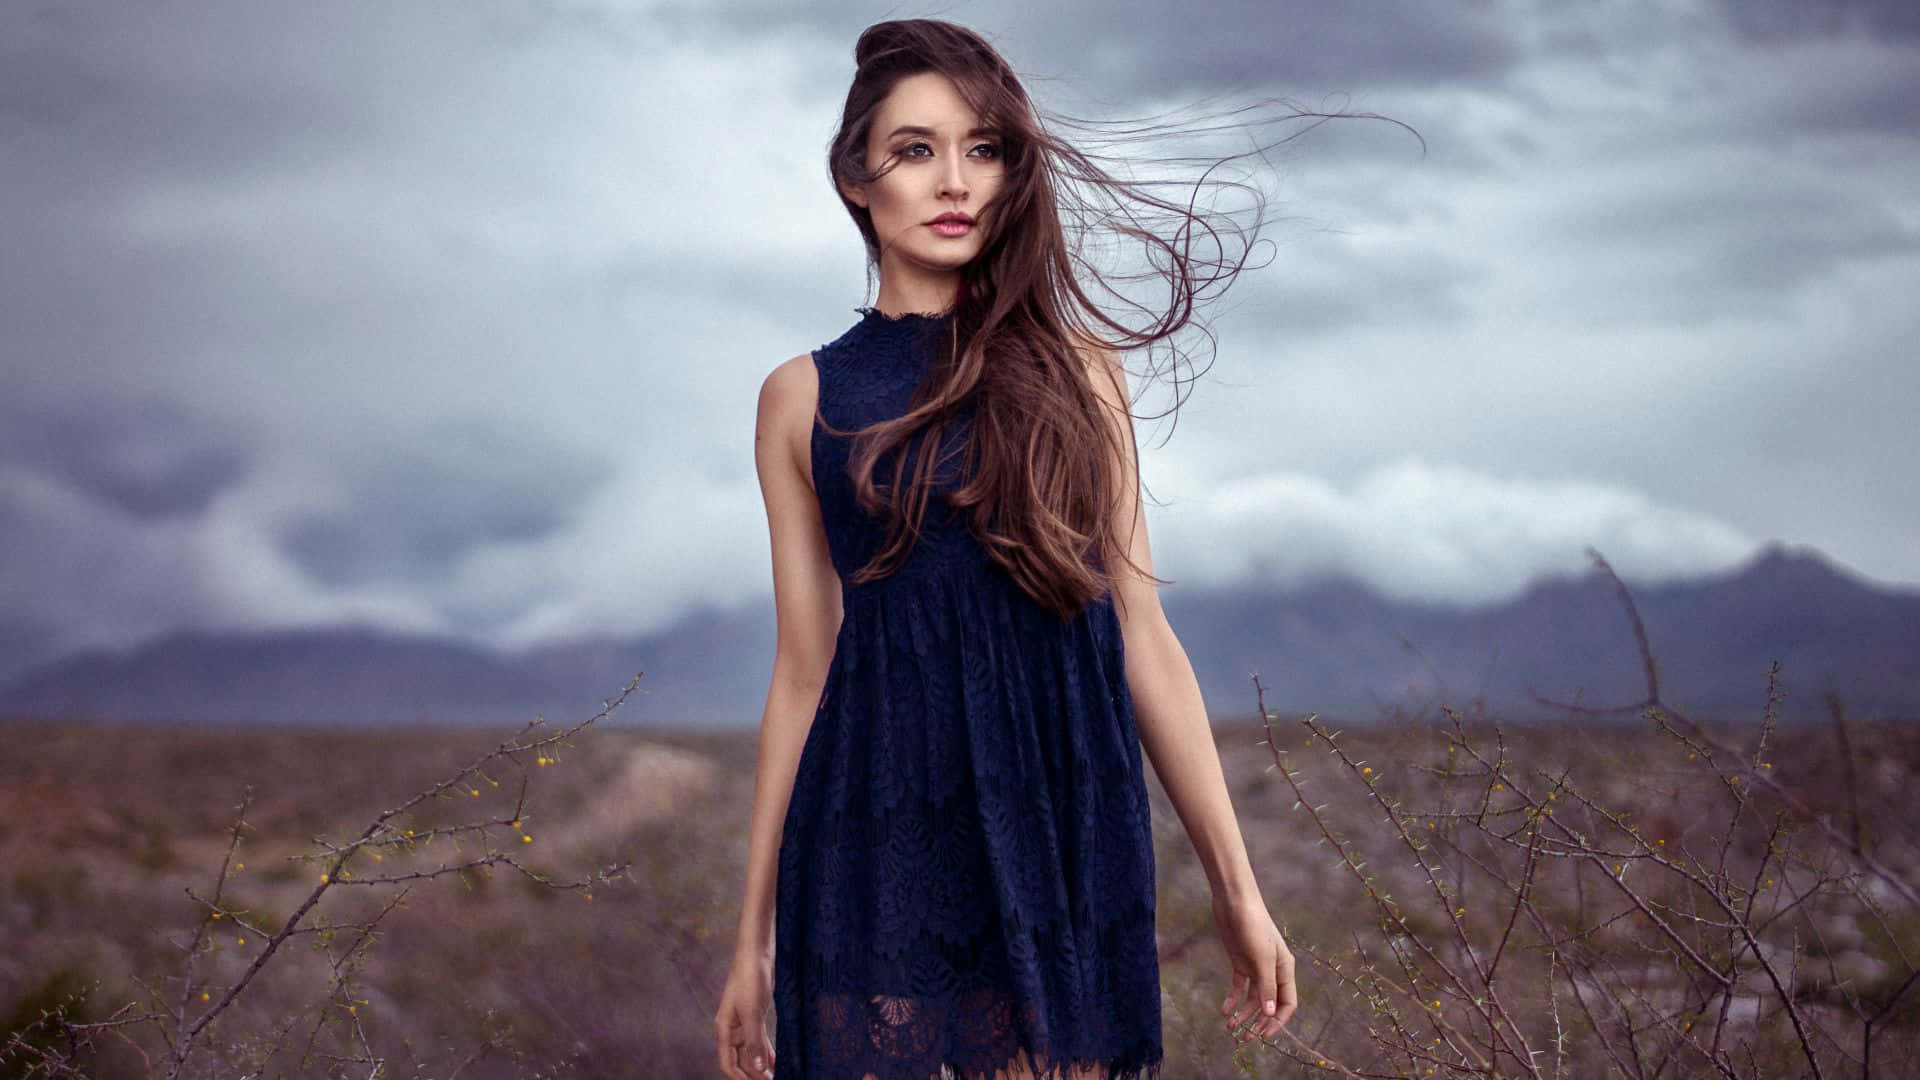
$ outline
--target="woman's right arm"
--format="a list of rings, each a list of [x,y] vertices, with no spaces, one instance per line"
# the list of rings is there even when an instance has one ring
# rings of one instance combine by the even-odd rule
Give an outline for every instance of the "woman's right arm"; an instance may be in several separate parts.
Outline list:
[[[759,398],[755,440],[755,460],[769,524],[778,639],[760,732],[745,886],[735,957],[771,961],[773,949],[775,888],[781,835],[801,751],[818,706],[842,617],[841,585],[830,555],[811,474],[810,451],[818,389],[817,373],[810,354],[802,354],[780,364],[764,381]]]

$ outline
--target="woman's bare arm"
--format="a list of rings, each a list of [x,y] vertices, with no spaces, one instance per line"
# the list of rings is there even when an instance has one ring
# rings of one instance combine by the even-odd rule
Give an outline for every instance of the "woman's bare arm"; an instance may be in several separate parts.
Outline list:
[[[1113,567],[1115,602],[1123,632],[1126,675],[1142,745],[1195,847],[1217,900],[1259,904],[1259,892],[1229,795],[1202,696],[1187,655],[1166,618],[1153,582],[1119,563]],[[1149,575],[1153,571],[1147,530],[1134,469],[1138,454],[1133,441],[1126,373],[1112,353],[1094,350],[1101,362],[1090,362],[1090,377],[1114,424],[1119,425],[1125,460],[1116,478],[1123,489],[1114,512],[1131,561]]]
[[[782,362],[764,381],[759,397],[754,454],[770,530],[777,625],[777,645],[759,739],[745,887],[736,948],[739,955],[770,960],[774,944],[774,905],[779,843],[800,755],[820,700],[842,616],[841,586],[831,559],[811,476],[810,451],[818,389],[817,373],[809,353]]]

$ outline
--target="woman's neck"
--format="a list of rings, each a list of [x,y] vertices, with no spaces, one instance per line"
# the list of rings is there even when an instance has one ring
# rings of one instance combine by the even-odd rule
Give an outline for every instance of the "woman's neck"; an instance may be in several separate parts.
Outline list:
[[[957,274],[910,276],[901,273],[883,274],[878,295],[872,306],[889,317],[910,313],[936,315],[948,312],[958,299],[960,280]]]

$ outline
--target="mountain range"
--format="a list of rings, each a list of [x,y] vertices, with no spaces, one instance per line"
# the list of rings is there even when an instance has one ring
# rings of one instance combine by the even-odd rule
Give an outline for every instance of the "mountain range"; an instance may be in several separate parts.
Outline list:
[[[42,663],[0,686],[0,718],[98,718],[159,723],[344,725],[461,724],[515,725],[542,714],[559,726],[587,717],[639,672],[640,688],[611,723],[733,729],[758,725],[768,685],[775,636],[771,597],[745,608],[697,610],[655,634],[585,639],[518,652],[495,651],[466,641],[352,628],[259,632],[178,631],[122,652],[89,652]],[[1256,715],[1252,673],[1259,673],[1269,707],[1364,722],[1393,707],[1418,712],[1444,700],[1462,708],[1477,698],[1507,722],[1567,716],[1535,696],[1598,708],[1641,701],[1647,683],[1625,609],[1611,581],[1596,569],[1581,576],[1542,580],[1507,602],[1467,607],[1392,599],[1352,579],[1329,578],[1298,586],[1161,587],[1164,608],[1191,661],[1215,723]],[[1774,544],[1729,574],[1628,587],[1648,634],[1666,700],[1699,719],[1757,719],[1766,703],[1768,664],[1781,662],[1782,720],[1791,723],[1825,716],[1823,690],[1836,690],[1858,718],[1920,717],[1920,589],[1877,586],[1837,566],[1815,550]]]

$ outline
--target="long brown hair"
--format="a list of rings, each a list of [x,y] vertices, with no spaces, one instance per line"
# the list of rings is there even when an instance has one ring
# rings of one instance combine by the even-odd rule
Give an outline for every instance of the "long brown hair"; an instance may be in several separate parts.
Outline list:
[[[849,432],[819,421],[831,434],[854,437],[849,468],[860,505],[890,520],[887,544],[849,581],[874,581],[898,568],[919,538],[939,455],[917,453],[911,478],[903,450],[910,441],[940,447],[947,428],[971,406],[971,424],[961,455],[969,479],[943,498],[968,514],[968,528],[1033,600],[1067,618],[1110,591],[1116,561],[1143,575],[1115,527],[1114,510],[1140,477],[1113,476],[1114,465],[1133,444],[1131,407],[1105,364],[1088,365],[1086,349],[1122,351],[1168,345],[1178,407],[1179,369],[1186,356],[1171,339],[1191,324],[1214,340],[1195,312],[1246,268],[1265,217],[1266,199],[1254,185],[1209,178],[1220,165],[1264,154],[1297,134],[1224,157],[1160,159],[1176,165],[1208,163],[1198,180],[1121,180],[1100,163],[1103,159],[1049,132],[1010,65],[977,33],[946,21],[916,19],[878,23],[863,31],[854,50],[857,68],[828,157],[834,187],[869,184],[891,166],[869,170],[864,159],[869,130],[883,100],[903,77],[926,72],[945,74],[985,127],[999,130],[1005,175],[977,257],[963,269],[945,340],[905,414]],[[1087,239],[1102,230],[1144,246],[1150,270],[1127,275],[1096,267]],[[1129,139],[1224,130],[1088,121],[1046,113],[1056,125]],[[1198,208],[1197,194],[1209,185],[1247,193],[1254,203],[1244,225],[1233,213]],[[880,244],[869,212],[840,194],[866,244],[870,274],[880,263]],[[1130,415],[1123,420],[1104,415],[1093,377],[1108,377]],[[1091,287],[1146,319],[1131,326],[1088,294]],[[1162,298],[1143,302],[1119,287],[1147,281]],[[891,482],[875,479],[876,463],[891,458]],[[1184,201],[1153,194],[1168,185],[1188,192]],[[1345,116],[1289,110],[1286,118]]]

